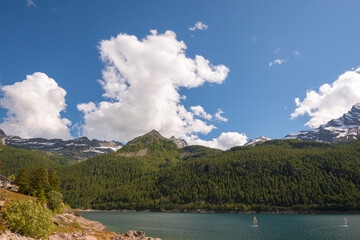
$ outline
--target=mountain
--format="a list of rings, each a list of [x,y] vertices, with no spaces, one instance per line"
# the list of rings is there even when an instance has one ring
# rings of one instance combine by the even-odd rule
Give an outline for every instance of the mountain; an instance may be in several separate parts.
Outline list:
[[[318,128],[296,132],[288,135],[283,138],[285,139],[290,139],[309,140],[321,142],[333,143],[337,143],[349,141],[358,139],[360,136],[360,103],[357,103],[352,107],[350,111],[339,118],[330,120],[327,124],[322,125]]]
[[[245,143],[244,146],[255,146],[256,144],[271,140],[271,138],[263,137],[265,136],[260,136],[260,137],[252,139]]]
[[[341,117],[330,121],[328,123],[321,126],[319,127],[323,128],[328,127],[332,127],[344,129],[346,128],[349,129],[354,128],[358,128],[360,125],[360,103],[358,103],[354,105],[349,112],[345,114]]]
[[[62,182],[61,186],[66,202],[75,207],[80,207],[98,209],[118,209],[189,210],[238,211],[324,210],[331,211],[360,210],[360,184],[358,180],[360,176],[360,140],[338,145],[310,141],[290,140],[270,140],[252,147],[235,147],[227,151],[214,151],[208,148],[197,146],[189,146],[179,149],[167,139],[154,133],[145,135],[132,141],[132,146],[140,146],[149,149],[144,156],[127,156],[119,155],[127,146],[115,153],[105,154],[57,171]],[[164,156],[163,161],[167,161],[165,156],[180,156],[175,153],[181,153],[181,158],[174,164],[166,166],[162,165],[149,167],[153,156]],[[168,143],[170,148],[165,147]]]
[[[4,132],[0,130],[0,137],[2,138],[2,142],[7,145],[18,148],[22,148],[30,150],[40,150],[55,153],[70,159],[83,160],[91,158],[102,154],[109,153],[113,152],[121,148],[123,145],[122,143],[113,141],[112,142],[95,140],[90,140],[86,137],[79,138],[65,141],[60,139],[51,139],[37,138],[23,139],[19,137],[15,136],[7,136]]]
[[[177,166],[181,166],[183,162],[189,161],[196,158],[218,154],[224,152],[221,150],[208,148],[208,147],[192,145],[181,148],[171,139],[167,139],[154,129],[151,132],[135,138],[128,143],[116,152],[101,155],[75,165],[66,167],[58,171],[59,176],[62,181],[62,189],[64,189],[64,196],[67,202],[73,205],[77,203],[83,207],[91,207],[93,201],[104,192],[124,185],[128,186],[130,183],[147,176],[155,175],[163,169],[168,169]]]

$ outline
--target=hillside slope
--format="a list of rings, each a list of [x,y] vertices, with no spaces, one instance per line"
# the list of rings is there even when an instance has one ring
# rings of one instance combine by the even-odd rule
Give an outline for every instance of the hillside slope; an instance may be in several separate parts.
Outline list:
[[[73,166],[66,167],[61,176],[63,180],[62,185],[66,201],[76,207],[80,207],[100,209],[175,209],[240,210],[265,210],[288,209],[317,210],[360,210],[360,205],[357,200],[360,196],[360,141],[337,145],[309,141],[289,140],[273,140],[258,144],[254,147],[235,147],[225,152],[198,146],[190,146],[180,149],[173,145],[166,139],[149,134],[137,139],[116,153],[101,156]],[[142,151],[141,156],[136,154]]]

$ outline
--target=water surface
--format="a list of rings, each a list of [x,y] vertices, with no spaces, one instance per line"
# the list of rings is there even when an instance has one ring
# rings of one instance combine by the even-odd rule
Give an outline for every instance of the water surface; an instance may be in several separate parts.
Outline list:
[[[323,240],[340,239],[360,239],[360,215],[347,215],[349,226],[344,226],[344,215],[306,215],[302,214],[298,215],[274,214],[223,214],[171,213],[137,212],[84,212],[83,216],[89,219],[99,221],[109,228],[112,231],[125,233],[130,230],[138,230],[145,231],[146,236],[158,237],[164,240],[217,240],[250,239],[263,240],[274,239],[278,240],[287,239],[297,240],[312,239]],[[259,224],[258,228],[252,225],[254,215],[258,220]]]

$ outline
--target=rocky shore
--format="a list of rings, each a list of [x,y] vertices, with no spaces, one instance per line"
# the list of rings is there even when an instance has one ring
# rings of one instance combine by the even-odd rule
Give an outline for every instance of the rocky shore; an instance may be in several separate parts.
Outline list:
[[[92,221],[76,215],[72,213],[68,212],[69,213],[59,214],[53,217],[54,224],[57,226],[53,234],[48,237],[49,240],[95,240],[99,239],[124,240],[162,240],[159,238],[147,237],[143,231],[129,231],[126,233],[120,233],[108,232],[105,226],[99,222],[95,221]],[[0,235],[0,240],[35,240],[34,238],[26,237],[16,233],[7,230]]]

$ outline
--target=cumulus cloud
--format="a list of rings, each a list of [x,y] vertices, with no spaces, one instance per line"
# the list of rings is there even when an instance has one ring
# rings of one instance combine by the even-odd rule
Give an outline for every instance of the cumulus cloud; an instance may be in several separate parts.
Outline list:
[[[205,111],[202,106],[197,105],[199,106],[193,106],[190,108],[192,112],[193,112],[195,116],[198,116],[205,119],[210,120],[212,119],[212,115],[205,112]]]
[[[196,136],[189,137],[184,139],[190,144],[199,145],[208,146],[206,147],[216,148],[224,150],[228,149],[234,146],[243,146],[247,141],[247,137],[245,134],[236,132],[224,132],[217,138],[215,138],[210,141],[208,141],[200,139]]]
[[[216,114],[215,113],[215,118],[220,121],[225,122],[229,121],[228,120],[228,119],[222,116],[221,116],[224,112],[220,109],[219,108]]]
[[[32,0],[28,0],[26,1],[27,7],[37,7],[37,6]]]
[[[1,107],[8,110],[7,116],[2,124],[0,124],[0,128],[5,131],[6,134],[19,136],[25,138],[37,137],[52,138],[71,138],[68,126],[72,124],[68,119],[60,117],[60,112],[65,111],[66,107],[65,99],[66,91],[58,85],[54,79],[50,78],[44,73],[37,72],[31,75],[27,75],[26,79],[21,82],[18,82],[12,85],[3,86],[1,89],[4,97],[0,100]]]
[[[351,109],[352,106],[360,101],[360,70],[359,68],[353,71],[348,71],[339,76],[337,80],[330,84],[325,84],[320,87],[318,91],[311,90],[307,91],[305,99],[301,101],[299,98],[295,98],[297,108],[295,110],[291,115],[291,119],[293,119],[306,114],[312,118],[304,125],[311,127],[317,127],[330,121],[331,119],[338,118]]]
[[[208,29],[208,25],[205,24],[199,21],[195,23],[193,27],[191,27],[187,28],[191,31],[195,31],[198,30],[203,31]]]
[[[284,63],[287,62],[287,59],[275,59],[274,61],[270,62],[269,61],[269,66],[271,66],[277,64],[279,65]]]
[[[207,82],[221,84],[227,77],[229,70],[225,65],[213,65],[204,57],[197,55],[193,58],[188,58],[185,54],[186,46],[183,41],[178,41],[174,32],[168,30],[163,34],[159,34],[153,29],[151,34],[140,40],[134,35],[120,34],[108,40],[104,40],[99,43],[100,55],[105,67],[102,73],[102,80],[98,80],[104,90],[103,97],[107,98],[97,104],[91,102],[78,105],[78,109],[84,113],[83,133],[92,138],[126,141],[152,130],[156,129],[166,137],[175,136],[185,139],[196,138],[198,133],[205,134],[209,133],[216,127],[199,118],[209,118],[209,116],[201,106],[195,106],[189,110],[180,102],[185,98],[178,93],[180,88],[194,88],[202,85]]]

